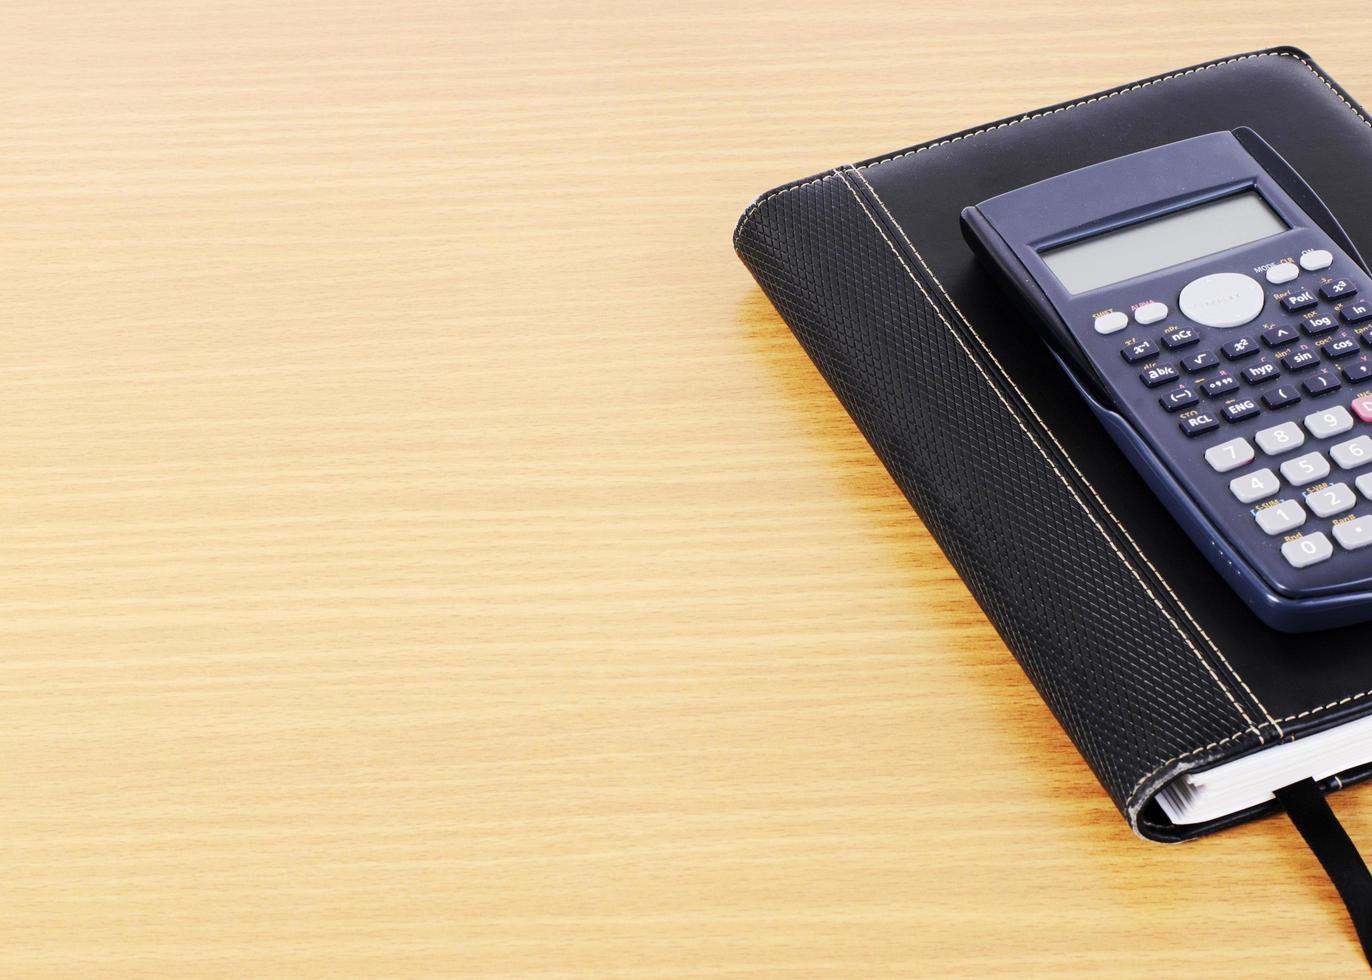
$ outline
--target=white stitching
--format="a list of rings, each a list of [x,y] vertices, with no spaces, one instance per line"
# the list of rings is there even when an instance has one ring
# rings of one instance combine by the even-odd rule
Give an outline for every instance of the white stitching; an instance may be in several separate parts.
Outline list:
[[[1127,808],[1132,805],[1135,795],[1141,786],[1161,770],[1179,761],[1223,745],[1240,738],[1246,734],[1248,729],[1225,737],[1201,747],[1184,752],[1161,763],[1152,769],[1134,784],[1125,800]]]
[[[844,185],[852,194],[934,312],[984,379],[989,387],[1079,505],[1106,542],[1182,638],[1190,647],[1216,684],[1261,742],[1263,736],[1244,709],[1199,650],[1182,631],[1179,625],[1148,586],[1133,564],[1129,561],[1075,490],[1018,413],[1005,397],[961,336],[943,316],[894,243],[868,207],[844,172],[840,172]]]
[[[892,156],[860,165],[854,169],[861,170],[993,131],[1090,104],[1198,72],[1245,60],[1266,57],[1290,57],[1301,62],[1324,81],[1327,87],[1357,114],[1362,117],[1308,62],[1293,53],[1281,51],[1265,51],[1230,58],[1197,66],[1183,71],[1126,86],[1074,103],[1022,116],[954,137],[908,149]]]
[[[751,205],[740,219],[734,234],[734,241],[738,241],[751,218],[763,205],[772,199],[801,188],[832,179],[836,176],[838,172],[834,171],[818,177],[778,189],[759,198]]]
[[[1219,649],[1195,620],[1192,614],[1134,540],[1123,523],[1114,514],[1057,439],[1052,430],[1037,413],[1033,405],[1020,389],[967,317],[960,309],[914,245],[902,226],[893,216],[878,193],[864,175],[854,168],[849,168],[867,189],[910,249],[917,260],[991,361],[995,368],[1020,398],[1029,412],[1044,430],[1050,440],[1108,517],[1124,536],[1136,553],[1153,573],[1169,595],[1223,663],[1228,672],[1239,684],[1281,737],[1282,731],[1270,713]],[[1153,594],[1128,559],[1110,542],[1122,562],[1126,565],[1186,643],[1208,668],[1205,657],[1185,635],[1172,617]],[[1100,533],[1110,541],[1103,528]],[[1087,507],[1082,501],[1083,511]],[[1251,721],[1244,714],[1245,721]]]
[[[1126,806],[1132,803],[1134,795],[1142,784],[1164,768],[1180,760],[1234,740],[1246,733],[1240,732],[1197,749],[1190,750],[1157,765],[1136,783],[1126,798]],[[1333,708],[1365,698],[1372,694],[1372,689],[1319,706],[1276,719],[1277,722],[1288,722],[1311,716]]]

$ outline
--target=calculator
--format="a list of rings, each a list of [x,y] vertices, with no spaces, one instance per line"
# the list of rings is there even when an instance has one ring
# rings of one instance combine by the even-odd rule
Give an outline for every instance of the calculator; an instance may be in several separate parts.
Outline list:
[[[1252,129],[1209,134],[1123,156],[1018,188],[962,210],[963,233],[982,262],[1030,314],[1064,371],[1123,452],[1206,557],[1262,621],[1283,632],[1305,632],[1372,620],[1372,278],[1336,218],[1295,170]]]

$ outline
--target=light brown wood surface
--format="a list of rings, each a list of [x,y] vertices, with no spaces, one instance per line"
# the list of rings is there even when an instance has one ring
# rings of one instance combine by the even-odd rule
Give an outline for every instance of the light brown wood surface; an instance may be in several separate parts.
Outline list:
[[[130,2],[72,5],[12,3],[0,8],[0,645],[0,976],[352,976],[667,977],[1155,976],[1357,974],[1361,958],[1333,891],[1287,825],[1276,819],[1176,849],[1135,840],[730,248],[732,222],[753,194],[798,175],[1162,70],[1282,40],[1303,44],[1359,96],[1372,97],[1363,3],[525,4]],[[1372,844],[1372,795],[1354,789],[1336,800],[1354,835]]]

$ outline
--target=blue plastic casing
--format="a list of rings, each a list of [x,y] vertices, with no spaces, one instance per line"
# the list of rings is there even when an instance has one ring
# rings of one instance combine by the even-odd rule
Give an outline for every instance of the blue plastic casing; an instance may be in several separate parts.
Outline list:
[[[1253,516],[1279,499],[1301,499],[1310,488],[1283,484],[1275,497],[1244,506],[1230,493],[1229,480],[1301,455],[1372,431],[1360,421],[1352,432],[1327,441],[1307,437],[1304,448],[1285,456],[1259,458],[1234,472],[1216,473],[1204,460],[1205,449],[1241,435],[1253,443],[1255,432],[1291,420],[1301,427],[1306,416],[1372,393],[1372,379],[1318,398],[1302,392],[1301,403],[1271,411],[1259,400],[1262,393],[1281,384],[1300,384],[1302,376],[1286,372],[1192,407],[1218,416],[1226,403],[1255,398],[1263,412],[1193,439],[1182,432],[1178,421],[1190,412],[1170,413],[1159,404],[1160,395],[1182,386],[1196,389],[1222,372],[1240,378],[1243,367],[1280,357],[1303,345],[1318,354],[1331,336],[1364,335],[1354,360],[1369,361],[1372,321],[1318,337],[1304,327],[1312,316],[1337,316],[1342,304],[1322,300],[1316,308],[1288,314],[1280,299],[1340,277],[1356,284],[1359,298],[1372,298],[1372,283],[1351,241],[1311,189],[1268,145],[1248,129],[1204,135],[1100,163],[1003,194],[962,211],[964,233],[981,258],[1029,309],[1063,368],[1092,411],[1180,525],[1242,599],[1268,625],[1284,632],[1307,632],[1372,619],[1372,547],[1351,552],[1335,546],[1331,559],[1298,570],[1280,554],[1283,541],[1320,530],[1330,535],[1331,523],[1372,514],[1372,505],[1360,495],[1354,510],[1323,521],[1309,515],[1306,525],[1286,536],[1268,537]],[[1285,232],[1075,295],[1066,289],[1040,257],[1048,249],[1245,191],[1256,191],[1289,228]],[[1192,323],[1178,309],[1178,294],[1193,279],[1218,272],[1239,272],[1258,280],[1266,292],[1262,313],[1249,324],[1224,329]],[[1218,353],[1227,342],[1258,335],[1278,323],[1294,327],[1299,339],[1236,363]],[[1145,327],[1133,321],[1120,333],[1101,335],[1094,329],[1095,317],[1111,311],[1127,313],[1149,301],[1167,304],[1168,317]],[[1331,266],[1276,287],[1264,280],[1267,267],[1322,249],[1334,255]],[[1166,364],[1179,366],[1178,382],[1150,390],[1140,379],[1141,371]],[[1219,364],[1194,376],[1180,370],[1181,358],[1199,351],[1215,351]],[[1172,354],[1162,342],[1163,335],[1182,328],[1199,331],[1201,342]],[[1126,362],[1122,347],[1148,338],[1162,353],[1141,363]],[[1325,483],[1354,481],[1336,467]],[[1322,356],[1323,370],[1340,370]]]

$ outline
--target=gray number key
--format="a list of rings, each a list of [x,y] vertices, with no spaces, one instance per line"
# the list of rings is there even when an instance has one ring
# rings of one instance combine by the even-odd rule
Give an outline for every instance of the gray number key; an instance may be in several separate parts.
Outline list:
[[[1332,446],[1329,451],[1332,458],[1343,470],[1353,470],[1372,462],[1372,437],[1362,435],[1352,440]]]
[[[1337,483],[1325,489],[1306,494],[1306,504],[1315,515],[1321,518],[1328,518],[1352,509],[1356,503],[1356,496],[1346,483]]]
[[[1363,516],[1351,521],[1335,525],[1332,529],[1335,538],[1342,547],[1348,550],[1357,550],[1372,544],[1372,516]]]
[[[1236,478],[1229,483],[1232,494],[1242,503],[1249,504],[1274,494],[1280,489],[1280,483],[1273,472],[1265,468]]]
[[[1296,486],[1309,485],[1327,477],[1330,472],[1329,462],[1318,452],[1311,452],[1281,464],[1281,472],[1288,482]]]
[[[1300,448],[1304,444],[1305,436],[1301,429],[1293,422],[1287,422],[1260,431],[1255,434],[1256,441],[1265,454],[1274,456]]]
[[[1326,560],[1332,556],[1333,546],[1323,532],[1316,532],[1282,544],[1281,550],[1288,563],[1297,568],[1303,568]]]
[[[1329,409],[1307,415],[1304,420],[1305,426],[1315,438],[1329,438],[1347,432],[1353,427],[1354,421],[1347,409],[1342,406],[1336,406]]]
[[[1256,521],[1265,533],[1272,536],[1285,533],[1303,525],[1307,518],[1306,512],[1296,501],[1288,499],[1259,511],[1255,516]]]
[[[1224,473],[1252,462],[1255,457],[1255,452],[1251,444],[1244,437],[1237,437],[1212,447],[1204,452],[1205,459],[1212,469],[1219,473]]]

